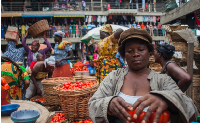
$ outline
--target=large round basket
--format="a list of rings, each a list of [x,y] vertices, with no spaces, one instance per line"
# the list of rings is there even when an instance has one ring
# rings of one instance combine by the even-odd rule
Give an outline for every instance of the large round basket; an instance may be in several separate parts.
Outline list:
[[[66,82],[73,82],[71,83],[75,82],[75,79],[74,78],[66,77],[58,77],[56,78],[51,78],[42,80],[42,82],[44,93],[45,103],[43,104],[48,105],[60,105],[60,101],[57,94],[55,89],[52,88],[55,87]]]
[[[85,80],[97,80],[97,77],[95,76],[73,76],[73,77],[76,81]]]
[[[43,20],[39,21],[32,25],[32,26],[28,28],[28,32],[34,37],[32,38],[36,38],[44,35],[44,32],[49,30],[49,25],[47,20]]]
[[[89,113],[88,104],[89,100],[93,95],[95,93],[99,86],[99,82],[97,81],[96,81],[97,83],[93,86],[89,88],[83,89],[82,90],[68,91],[58,90],[56,89],[58,86],[54,88],[56,91],[59,97],[61,105],[63,112],[63,113],[67,119],[71,121],[80,120],[88,119],[89,117]],[[63,87],[63,83],[62,85],[59,85],[59,87]]]

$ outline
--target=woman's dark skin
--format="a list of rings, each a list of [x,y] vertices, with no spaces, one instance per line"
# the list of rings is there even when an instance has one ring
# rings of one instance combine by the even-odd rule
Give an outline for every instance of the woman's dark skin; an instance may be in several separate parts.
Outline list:
[[[176,80],[178,81],[178,87],[183,91],[181,92],[185,92],[190,85],[192,81],[192,79],[190,75],[184,70],[175,63],[172,63],[168,64],[166,71],[166,73],[167,75],[172,77]],[[163,56],[159,51],[155,50],[154,57],[155,57],[155,61],[156,63],[160,63],[162,67],[162,72],[165,67],[165,65],[171,60],[166,60]]]
[[[65,58],[59,59],[57,62],[56,60],[56,65],[57,67],[58,63],[64,60],[69,60],[73,59],[74,55],[73,56],[73,51],[72,50],[68,52],[68,54],[69,56]],[[56,35],[55,36],[54,41],[59,44],[62,42],[62,37],[60,37]]]
[[[164,98],[161,96],[153,94],[148,94],[151,90],[150,86],[150,82],[147,78],[150,73],[150,69],[149,69],[145,66],[147,66],[149,61],[150,53],[148,49],[147,44],[143,41],[139,39],[131,39],[136,41],[127,41],[125,45],[125,58],[129,67],[129,70],[127,74],[124,78],[124,82],[122,87],[120,91],[125,94],[127,95],[134,96],[143,96],[137,100],[132,106],[128,103],[127,103],[120,97],[114,97],[110,102],[108,109],[108,111],[118,118],[123,122],[130,123],[131,121],[131,117],[129,113],[125,110],[129,110],[134,111],[137,107],[137,110],[134,115],[134,118],[137,119],[137,118],[144,109],[144,108],[149,106],[149,107],[143,119],[142,123],[146,123],[152,113],[152,112],[156,110],[156,114],[153,122],[158,123],[160,117],[163,111],[167,109],[167,108],[174,109],[176,112],[176,108]]]
[[[120,34],[124,31],[121,29],[117,29],[115,33],[114,31],[114,36],[117,40],[118,39],[120,38]],[[107,32],[100,31],[100,39],[103,39],[111,35]]]

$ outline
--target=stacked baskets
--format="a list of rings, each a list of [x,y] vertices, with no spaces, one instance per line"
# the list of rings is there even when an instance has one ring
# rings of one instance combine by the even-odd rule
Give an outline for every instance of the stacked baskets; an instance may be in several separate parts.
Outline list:
[[[58,90],[56,89],[58,86],[54,88],[56,91],[59,97],[62,109],[65,116],[69,121],[81,120],[85,120],[85,119],[89,118],[89,113],[88,104],[89,100],[93,95],[95,93],[99,86],[99,82],[95,80],[96,82],[97,83],[93,86],[85,89],[72,91],[68,91]],[[59,87],[63,87],[65,85],[61,84],[63,85],[59,85]],[[86,80],[81,81],[84,83]]]
[[[39,21],[34,24],[30,27],[29,26],[28,33],[29,33],[34,37],[32,38],[36,38],[42,36],[43,36],[45,31],[49,31],[49,27],[48,22],[47,20],[42,20],[40,21]]]
[[[57,86],[66,82],[75,82],[75,79],[74,78],[66,77],[58,77],[56,78],[51,78],[42,80],[42,83],[44,91],[45,105],[60,105],[60,101],[57,94],[56,95],[56,90],[53,89],[53,87]]]

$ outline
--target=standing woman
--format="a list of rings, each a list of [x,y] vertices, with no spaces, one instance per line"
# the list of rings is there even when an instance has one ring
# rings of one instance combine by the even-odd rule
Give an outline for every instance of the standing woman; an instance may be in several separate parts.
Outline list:
[[[166,43],[162,43],[164,44],[157,44],[156,47],[154,55],[155,59],[155,62],[161,64],[162,68],[162,70],[161,74],[166,74],[172,78],[176,83],[180,89],[184,92],[185,92],[190,85],[192,81],[191,77],[187,72],[177,65],[174,61],[170,61],[174,53],[175,49],[175,47]]]
[[[118,29],[114,34],[112,28],[110,24],[107,24],[101,28],[100,33],[100,38],[102,39],[98,44],[98,50],[99,58],[96,60],[94,60],[95,64],[96,71],[95,72],[95,77],[96,75],[99,82],[100,82],[113,70],[118,70],[116,69],[120,68],[120,63],[118,59],[116,58],[116,54],[118,51],[118,39],[120,38],[120,34],[124,31],[122,29]]]
[[[56,62],[56,66],[53,73],[53,77],[69,77],[71,76],[70,71],[69,62],[67,61],[73,59],[74,56],[72,51],[71,46],[70,48],[71,43],[66,41],[62,41],[62,40],[64,33],[60,31],[53,34],[55,35],[54,40],[56,44],[55,43],[54,53]]]
[[[22,40],[22,45],[24,48],[28,56],[27,58],[28,64],[29,67],[30,65],[33,60],[36,61],[37,61],[37,58],[36,57],[38,53],[41,53],[43,56],[43,60],[47,59],[46,58],[46,57],[45,53],[49,51],[51,49],[51,45],[45,36],[46,33],[45,32],[43,37],[45,41],[43,42],[47,44],[47,48],[39,50],[40,44],[38,40],[34,40],[31,45],[31,49],[27,46],[26,41],[26,39],[28,35],[28,29],[27,32],[25,36]]]

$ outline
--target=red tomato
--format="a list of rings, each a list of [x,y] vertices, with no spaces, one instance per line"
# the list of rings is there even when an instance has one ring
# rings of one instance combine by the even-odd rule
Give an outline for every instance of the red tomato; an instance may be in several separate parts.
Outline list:
[[[11,87],[7,84],[4,85],[5,90],[7,90]]]
[[[1,85],[1,91],[5,90],[5,87]]]
[[[170,113],[169,112],[165,110],[162,114],[163,116],[163,123],[165,123],[169,122],[170,118]]]
[[[142,111],[142,112],[139,116],[136,121],[136,123],[141,123],[144,117],[146,112]]]
[[[3,85],[7,84],[6,80],[2,77],[1,78],[1,85],[5,86]]]
[[[131,118],[131,122],[136,122],[137,120],[133,118],[134,113],[135,115],[136,110],[136,108],[134,111],[130,111],[128,110],[126,111],[130,114]]]

